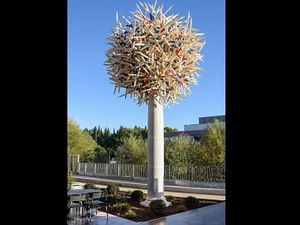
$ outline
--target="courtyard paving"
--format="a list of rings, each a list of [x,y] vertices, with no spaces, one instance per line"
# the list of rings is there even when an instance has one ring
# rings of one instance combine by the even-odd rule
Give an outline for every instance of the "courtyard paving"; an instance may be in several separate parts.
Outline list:
[[[143,222],[134,222],[114,215],[108,214],[108,220],[105,212],[98,211],[97,216],[93,217],[93,222],[90,224],[97,225],[225,225],[225,202],[220,203],[201,208],[195,209],[180,213],[164,217],[149,221]],[[76,223],[69,223],[71,225]],[[84,222],[80,224],[85,224]]]
[[[202,194],[194,193],[186,192],[188,193],[182,192],[177,192],[165,191],[164,194],[166,196],[173,195],[171,196],[178,197],[185,197],[192,196],[196,198],[210,200],[225,201],[226,197],[223,195]],[[147,194],[147,190],[145,189],[139,188],[121,187],[120,186],[120,190],[123,191],[129,191],[140,190]],[[106,188],[108,186],[106,185],[96,184],[96,187],[102,188]],[[86,183],[80,182],[74,182],[74,184],[77,184],[82,186]],[[146,186],[145,188],[147,188]]]

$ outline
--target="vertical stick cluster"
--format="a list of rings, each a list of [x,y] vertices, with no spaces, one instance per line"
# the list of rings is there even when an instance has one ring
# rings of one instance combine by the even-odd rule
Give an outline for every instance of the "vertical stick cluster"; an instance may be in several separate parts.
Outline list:
[[[204,33],[197,33],[196,29],[192,28],[192,19],[189,14],[186,18],[173,15],[167,16],[167,13],[171,10],[172,6],[163,12],[163,5],[157,6],[157,1],[153,4],[138,2],[136,11],[132,13],[133,17],[123,18],[125,20],[123,24],[118,20],[118,14],[116,15],[117,25],[115,29],[108,39],[108,43],[112,46],[106,53],[108,69],[111,81],[115,86],[115,91],[125,87],[125,92],[122,96],[128,96],[136,98],[139,104],[148,103],[149,96],[152,96],[163,104],[176,103],[176,100],[190,94],[189,84],[197,84],[196,78],[200,76],[196,72],[202,69],[197,63],[202,60],[201,50],[206,41],[202,41]]]

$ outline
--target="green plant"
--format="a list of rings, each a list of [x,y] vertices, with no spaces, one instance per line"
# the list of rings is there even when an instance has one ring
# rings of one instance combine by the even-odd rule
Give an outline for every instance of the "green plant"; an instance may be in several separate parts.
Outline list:
[[[87,183],[84,185],[84,189],[97,189],[95,185],[96,184],[91,183]]]
[[[113,209],[116,211],[120,212],[124,212],[129,210],[130,206],[128,203],[117,203],[113,205]]]
[[[179,212],[183,212],[187,210],[187,207],[184,205],[179,205],[176,207],[176,211]]]
[[[130,209],[125,213],[125,216],[128,218],[135,218],[136,216],[136,215],[135,211],[134,211]]]
[[[117,195],[113,196],[107,196],[107,202],[109,205],[113,205],[117,203],[125,203],[127,202],[127,198],[121,195]]]
[[[120,191],[119,186],[115,184],[108,184],[107,188],[108,194],[116,195],[116,193]]]
[[[116,196],[107,196],[107,201],[108,205],[112,205],[116,203],[117,203],[117,199]]]
[[[186,198],[185,201],[185,205],[188,209],[192,209],[197,207],[198,205],[198,199],[197,199],[194,197],[190,196]]]
[[[149,204],[150,209],[154,214],[159,215],[164,215],[166,210],[166,205],[165,201],[161,199],[159,199],[151,201],[150,206]]]
[[[133,201],[140,202],[143,200],[143,192],[139,190],[134,190],[131,194],[131,198]]]
[[[87,161],[92,159],[94,154],[94,150],[97,146],[97,144],[95,140],[93,140],[93,139],[89,133],[82,130],[79,125],[76,121],[70,118],[68,118],[68,123],[67,121],[68,126],[68,130],[67,137],[68,138],[67,145],[68,154],[72,155],[73,154],[80,154],[81,161]]]
[[[172,204],[176,204],[176,205],[180,204],[184,204],[184,202],[182,198],[180,198],[172,196],[166,196],[166,200],[172,203]]]
[[[177,204],[180,205],[181,204],[185,204],[185,203],[184,199],[180,198],[174,197],[175,198],[171,200],[172,205],[173,204]]]
[[[147,142],[145,139],[131,135],[129,137],[124,139],[123,141],[123,145],[121,145],[118,149],[116,153],[116,159],[122,163],[129,163],[142,164],[146,164],[147,162]]]
[[[172,202],[175,198],[176,197],[170,196],[165,196],[166,200]]]
[[[117,195],[115,196],[116,198],[116,202],[123,203],[127,202],[127,198],[123,195]]]

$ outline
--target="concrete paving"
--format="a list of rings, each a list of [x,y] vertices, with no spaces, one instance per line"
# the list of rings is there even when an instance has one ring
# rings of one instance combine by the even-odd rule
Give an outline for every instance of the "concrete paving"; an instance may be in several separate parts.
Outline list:
[[[87,222],[85,219],[81,219],[76,221],[70,221],[66,224],[69,225],[140,225],[139,223],[128,220],[121,217],[116,216],[111,214],[108,214],[108,218],[106,214],[107,213],[98,210],[97,215],[92,218],[91,222]]]
[[[135,222],[116,216],[108,214],[108,220],[105,212],[98,211],[97,216],[95,216],[90,224],[97,225],[225,225],[225,202],[204,207],[172,215],[144,222]],[[67,225],[83,224],[87,224],[84,222],[82,223],[70,223]]]
[[[75,176],[76,181],[86,183],[91,182],[96,184],[105,185],[112,183],[118,184],[120,187],[124,187],[138,189],[147,189],[147,183],[143,183],[139,182],[122,180],[118,180],[103,178],[84,176]],[[213,195],[224,196],[225,199],[225,189],[209,188],[192,187],[173,185],[164,185],[164,191],[175,192],[191,193],[196,194]]]
[[[192,196],[196,198],[208,200],[212,200],[223,201],[225,200],[225,196],[221,195],[214,195],[202,194],[192,193],[178,192],[174,192],[166,191],[164,192],[165,196],[169,196],[171,195],[175,197],[185,197]],[[145,189],[138,188],[120,187],[120,191],[129,191],[140,190],[144,193],[147,194],[147,190]],[[96,187],[102,188],[106,188],[107,186],[108,185],[96,184]],[[86,183],[82,182],[74,182],[74,184],[82,185],[82,186]]]
[[[225,225],[225,202],[221,203],[220,203],[209,206],[180,213],[161,218],[156,219],[154,220],[141,223],[143,225]]]

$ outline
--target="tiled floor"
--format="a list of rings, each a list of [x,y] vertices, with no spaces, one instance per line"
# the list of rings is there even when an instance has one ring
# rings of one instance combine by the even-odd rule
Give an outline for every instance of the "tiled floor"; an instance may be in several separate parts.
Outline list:
[[[135,222],[119,217],[109,214],[108,221],[105,213],[98,211],[97,215],[94,219],[93,225],[225,225],[225,202],[217,204],[197,209],[191,210],[177,214],[157,219],[151,221],[141,222]]]

